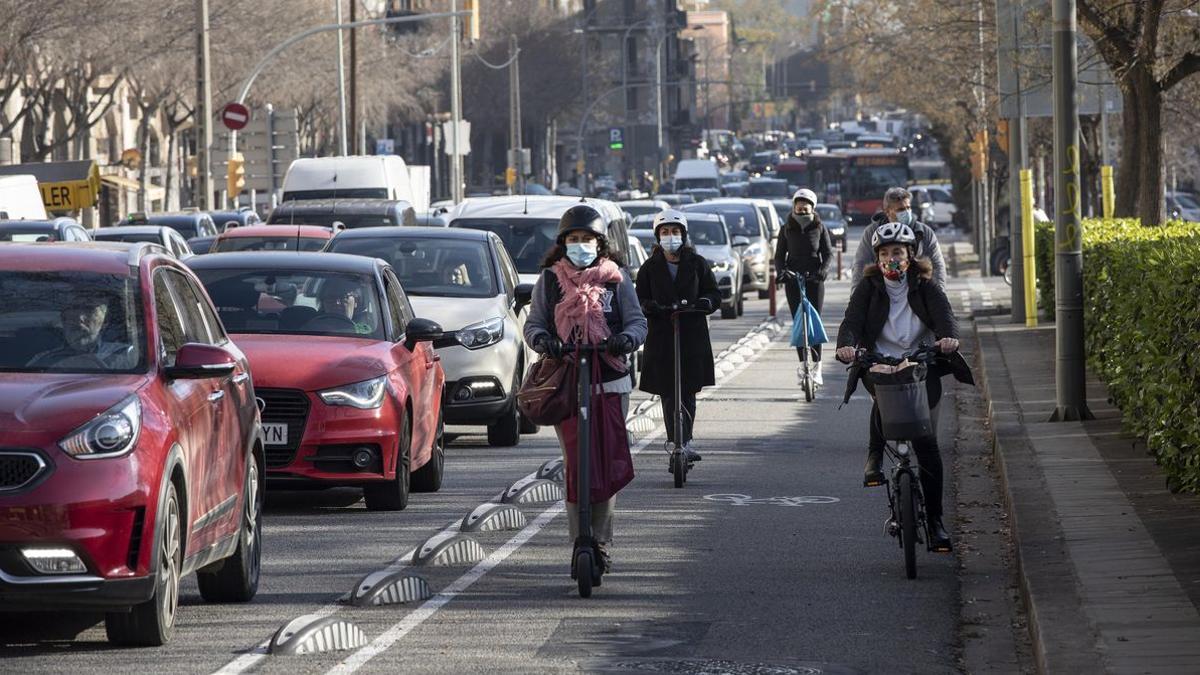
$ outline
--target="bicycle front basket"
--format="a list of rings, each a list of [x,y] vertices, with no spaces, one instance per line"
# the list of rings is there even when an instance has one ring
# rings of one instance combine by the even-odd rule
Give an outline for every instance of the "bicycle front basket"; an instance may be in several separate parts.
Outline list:
[[[933,435],[933,428],[928,401],[926,385],[924,381],[917,381],[893,384],[875,383],[875,398],[880,414],[882,435],[888,440],[913,440]]]

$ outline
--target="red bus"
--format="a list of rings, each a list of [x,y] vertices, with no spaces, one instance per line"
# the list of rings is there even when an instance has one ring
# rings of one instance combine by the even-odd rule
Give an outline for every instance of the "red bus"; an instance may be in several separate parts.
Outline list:
[[[837,152],[845,162],[840,181],[842,206],[844,213],[853,225],[868,225],[871,217],[882,208],[883,197],[888,188],[907,185],[910,178],[908,155],[896,149],[852,149]]]
[[[810,155],[803,158],[783,159],[776,167],[775,176],[787,180],[789,184],[801,188],[813,189],[821,202],[841,205],[843,170],[846,163],[845,157],[837,155]]]

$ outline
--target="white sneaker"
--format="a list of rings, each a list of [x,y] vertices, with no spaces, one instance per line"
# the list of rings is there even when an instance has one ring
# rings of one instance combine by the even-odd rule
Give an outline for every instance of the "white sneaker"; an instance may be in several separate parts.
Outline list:
[[[823,386],[822,368],[822,364],[818,361],[813,364],[815,366],[811,371],[813,375],[814,384],[818,387]]]

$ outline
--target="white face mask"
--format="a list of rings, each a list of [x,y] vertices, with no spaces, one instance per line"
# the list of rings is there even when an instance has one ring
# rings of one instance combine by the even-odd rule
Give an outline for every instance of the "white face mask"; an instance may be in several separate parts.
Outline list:
[[[668,235],[661,238],[660,243],[664,250],[673,254],[677,252],[683,245],[683,237],[680,235]]]

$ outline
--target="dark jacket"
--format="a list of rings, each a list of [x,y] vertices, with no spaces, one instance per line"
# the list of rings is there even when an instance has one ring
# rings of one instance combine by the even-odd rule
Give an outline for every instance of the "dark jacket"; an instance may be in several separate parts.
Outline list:
[[[639,269],[636,282],[636,291],[648,324],[643,366],[639,388],[651,394],[674,395],[674,332],[669,312],[662,309],[685,300],[693,307],[700,298],[708,298],[714,311],[721,303],[721,296],[708,261],[689,247],[682,248],[676,278],[672,280],[665,255],[657,246],[653,254]],[[681,386],[684,393],[698,392],[702,387],[715,384],[714,359],[706,317],[698,312],[680,315],[680,355],[682,375]]]
[[[822,281],[826,279],[833,257],[833,249],[829,232],[814,212],[813,222],[806,227],[800,225],[795,219],[795,214],[791,213],[776,243],[775,260],[775,268],[777,272],[786,269],[793,271],[802,276],[806,273],[814,274],[818,280]]]
[[[838,347],[859,347],[874,351],[882,329],[887,321],[891,304],[885,285],[885,280],[877,267],[867,267],[863,280],[854,290],[849,301],[844,319],[838,331]],[[916,265],[910,267],[908,301],[915,315],[934,333],[935,339],[959,337],[956,319],[951,305],[944,291],[932,279],[932,272],[927,262],[919,259]]]

